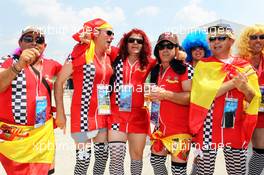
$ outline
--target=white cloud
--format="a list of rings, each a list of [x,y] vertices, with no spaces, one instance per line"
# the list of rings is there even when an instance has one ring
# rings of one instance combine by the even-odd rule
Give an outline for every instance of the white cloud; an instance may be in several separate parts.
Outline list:
[[[70,49],[65,49],[59,53],[56,49],[60,49],[66,45],[73,45],[75,41],[70,37],[81,28],[84,22],[96,18],[101,18],[107,21],[115,27],[121,24],[125,23],[126,18],[122,8],[115,6],[114,7],[108,6],[101,6],[103,7],[96,6],[92,6],[88,8],[75,9],[71,6],[57,0],[18,0],[20,5],[23,13],[28,16],[33,20],[39,20],[33,23],[35,25],[39,25],[44,31],[47,36],[48,46],[49,46],[47,50],[52,55],[59,58],[60,61],[69,53]]]
[[[201,4],[202,0],[191,0],[188,4],[179,11],[177,12],[175,17],[180,20],[184,23],[188,25],[202,25],[202,24],[210,22],[217,19],[217,14],[213,11],[208,10],[202,7]]]
[[[158,14],[160,10],[158,7],[154,6],[148,6],[143,8],[142,8],[137,11],[136,14],[138,16],[154,16],[158,15]]]
[[[40,18],[43,20],[41,23],[43,25],[44,20],[46,24],[56,28],[56,30],[69,30],[67,29],[73,30],[81,27],[84,22],[91,19],[96,18],[102,18],[106,20],[113,25],[116,25],[125,21],[125,16],[122,8],[118,7],[100,7],[96,6],[88,8],[79,9],[75,10],[70,6],[66,6],[56,0],[45,0],[47,1],[39,0],[20,0],[20,3],[23,7],[25,13],[30,16]]]

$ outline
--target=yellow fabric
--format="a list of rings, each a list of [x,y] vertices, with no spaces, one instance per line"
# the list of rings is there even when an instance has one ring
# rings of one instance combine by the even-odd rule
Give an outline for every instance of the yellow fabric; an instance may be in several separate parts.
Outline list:
[[[93,60],[95,51],[95,44],[93,38],[90,43],[90,47],[86,50],[85,54],[86,64],[90,64]],[[112,27],[109,23],[105,23],[103,24],[96,29],[103,29],[112,28]]]
[[[152,134],[152,140],[153,138],[152,145],[155,141],[156,140],[160,140],[162,143],[171,154],[175,157],[177,157],[179,153],[183,152],[187,152],[187,156],[190,149],[192,136],[189,134],[177,134],[165,137],[162,137],[162,132],[160,131],[156,131],[156,132]]]
[[[199,61],[195,68],[195,71],[193,79],[191,95],[191,103],[192,103],[205,108],[208,109],[212,103],[226,76],[228,74],[221,70],[224,64],[225,63],[215,62],[207,62]],[[246,110],[246,113],[252,115],[256,115],[258,112],[258,107],[260,103],[260,96],[261,98],[258,82],[258,78],[256,74],[253,74],[249,76],[248,77],[249,86],[254,90],[255,94],[255,96],[248,106]],[[238,67],[234,66],[238,71],[243,72],[247,70],[248,66],[243,68]]]
[[[102,24],[102,25],[98,27],[98,29],[102,29],[111,28],[112,30],[112,26],[108,23],[106,23]]]
[[[19,163],[52,163],[54,159],[55,147],[54,137],[53,124],[53,119],[51,119],[45,123],[46,124],[38,128],[35,128],[31,126],[24,126],[12,125],[8,124],[6,125],[13,126],[14,126],[20,129],[22,129],[22,133],[28,132],[30,136],[23,138],[16,138],[12,141],[6,141],[0,142],[0,153],[11,160],[12,160]],[[0,126],[7,123],[0,122]]]
[[[89,64],[93,61],[95,49],[95,44],[93,40],[91,40],[90,45],[91,46],[87,49],[86,50],[85,54],[86,64]]]
[[[193,79],[191,95],[191,102],[198,105],[208,109],[212,103],[217,93],[217,92],[224,80],[226,75],[225,73],[221,72],[221,63],[215,62],[205,63],[201,61],[199,61],[195,68]]]

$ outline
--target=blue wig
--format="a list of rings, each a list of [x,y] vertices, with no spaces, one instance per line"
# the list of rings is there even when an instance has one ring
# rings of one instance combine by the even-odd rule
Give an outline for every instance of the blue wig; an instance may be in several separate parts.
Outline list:
[[[187,54],[186,62],[192,62],[193,58],[192,59],[191,49],[195,47],[200,47],[204,48],[205,52],[205,57],[209,57],[211,55],[211,51],[210,51],[206,36],[206,33],[201,30],[197,30],[197,31],[192,32],[188,34],[182,43],[182,46]]]

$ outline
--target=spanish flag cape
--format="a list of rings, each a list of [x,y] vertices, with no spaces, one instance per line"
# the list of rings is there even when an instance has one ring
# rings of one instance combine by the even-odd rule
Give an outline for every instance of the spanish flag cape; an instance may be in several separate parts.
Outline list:
[[[250,64],[246,61],[238,58],[234,58],[233,64],[226,64],[213,57],[208,58],[199,61],[195,68],[192,84],[189,122],[190,130],[193,135],[197,134],[203,125],[205,119],[208,111],[211,105],[215,98],[217,93],[223,82],[228,74],[236,75],[236,71],[243,72],[249,68]],[[250,87],[255,91],[255,95],[251,102],[244,108],[243,125],[242,133],[245,141],[249,142],[256,124],[259,105],[260,103],[260,92],[258,82],[258,78],[256,74],[251,74],[253,75],[248,76],[248,83]]]
[[[34,128],[34,126],[29,126],[13,125],[1,122],[0,123],[0,129],[2,134],[2,141],[0,138],[0,159],[3,166],[8,175],[47,175],[50,168],[54,160],[55,148],[54,139],[53,122],[52,118],[42,126],[38,128]]]

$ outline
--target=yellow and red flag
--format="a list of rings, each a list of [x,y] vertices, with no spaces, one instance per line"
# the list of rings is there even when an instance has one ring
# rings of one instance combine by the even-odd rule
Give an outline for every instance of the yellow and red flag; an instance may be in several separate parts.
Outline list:
[[[190,130],[193,135],[197,134],[201,127],[202,127],[208,111],[212,103],[215,98],[217,93],[225,79],[228,73],[236,74],[236,71],[243,72],[251,67],[246,61],[242,60],[236,60],[236,63],[234,65],[230,64],[226,64],[218,61],[209,61],[210,58],[203,60],[199,61],[195,68],[195,72],[193,78],[191,94],[190,113],[189,120]],[[248,83],[250,87],[254,90],[255,96],[249,104],[244,110],[243,133],[245,136],[245,140],[249,141],[253,132],[257,119],[258,109],[260,102],[260,96],[261,98],[258,82],[258,78],[256,74],[251,74],[253,75],[248,76]]]
[[[2,135],[0,142],[0,157],[1,163],[8,175],[47,175],[50,168],[54,160],[55,146],[54,142],[53,119],[50,119],[42,126],[38,128],[34,128],[34,126],[29,126],[13,125],[1,122],[0,123],[0,128]]]
[[[150,141],[151,139],[153,149],[157,152],[163,151],[162,150],[164,146],[174,157],[177,157],[185,161],[188,159],[189,152],[191,147],[191,142],[192,136],[189,134],[176,134],[168,136],[163,136],[162,132],[158,130],[151,134],[150,137]]]

